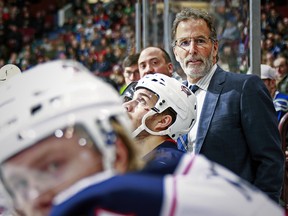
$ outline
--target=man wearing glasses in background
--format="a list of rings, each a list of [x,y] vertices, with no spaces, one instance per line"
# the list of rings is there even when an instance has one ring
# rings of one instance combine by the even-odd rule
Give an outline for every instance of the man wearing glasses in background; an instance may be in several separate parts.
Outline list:
[[[122,66],[124,70],[123,74],[125,81],[125,85],[120,92],[121,95],[130,83],[138,81],[140,79],[140,75],[138,67],[138,61],[140,53],[135,53],[137,54],[132,54],[127,56],[123,61]]]
[[[202,154],[210,159],[219,163],[231,170],[238,175],[250,182],[264,192],[278,204],[282,185],[284,157],[281,148],[280,138],[277,126],[277,118],[271,97],[264,84],[258,76],[238,74],[225,71],[217,65],[218,55],[218,43],[216,31],[213,22],[213,18],[205,11],[190,8],[183,10],[177,14],[173,24],[172,31],[173,51],[176,59],[180,64],[187,77],[186,85],[196,91],[195,94],[197,98],[197,122],[187,135],[178,140],[178,147],[184,149],[193,154]]]

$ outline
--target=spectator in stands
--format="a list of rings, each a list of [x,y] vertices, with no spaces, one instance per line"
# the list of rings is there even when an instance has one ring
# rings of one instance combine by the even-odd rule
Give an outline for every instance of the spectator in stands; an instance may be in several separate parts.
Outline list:
[[[273,67],[273,63],[275,59],[275,56],[272,54],[274,53],[268,52],[267,51],[265,56],[262,60],[262,62],[263,62],[268,65],[272,67]]]
[[[105,60],[111,64],[113,65],[117,64],[117,59],[114,53],[114,51],[111,45],[110,45],[106,47],[105,50]]]
[[[35,28],[35,37],[36,39],[40,39],[42,38],[45,31],[44,29],[45,17],[43,11],[39,10],[41,11],[37,11],[34,19],[33,20],[33,28]]]
[[[118,90],[120,94],[121,94],[123,90],[124,89],[126,88],[125,79],[123,75],[123,68],[119,65],[117,64],[113,66],[112,72],[109,77],[112,80],[116,83],[117,87],[117,92]]]
[[[268,24],[270,27],[270,31],[275,32],[277,28],[278,23],[282,20],[282,18],[276,10],[275,8],[271,8],[271,10],[269,12],[267,19]]]
[[[277,79],[276,71],[275,69],[268,65],[261,64],[261,79],[262,79],[271,95],[276,111],[279,123],[281,119],[288,110],[288,95],[285,94],[278,91],[276,87],[276,77]]]
[[[102,53],[100,54],[99,54],[97,59],[94,65],[94,73],[97,75],[102,76],[106,76],[108,75],[109,77],[111,70],[112,72],[112,64],[110,62],[106,61],[105,56],[106,55]]]
[[[284,17],[283,20],[283,28],[282,28],[284,32],[282,33],[285,40],[287,40],[288,38],[288,16],[286,17]]]
[[[221,67],[217,65],[218,57],[218,43],[216,31],[213,21],[213,17],[205,11],[192,8],[187,8],[178,13],[173,23],[172,31],[173,49],[175,57],[187,75],[187,80],[185,84],[195,91],[197,99],[197,120],[195,125],[187,136],[182,137],[184,142],[179,143],[183,149],[188,148],[192,154],[202,154],[226,167],[247,180],[263,191],[278,204],[280,196],[281,188],[283,180],[283,165],[284,160],[278,128],[278,123],[271,97],[264,84],[258,76],[239,74],[224,71]]]
[[[227,42],[225,41],[232,42],[239,40],[240,36],[240,33],[238,28],[234,22],[229,20],[228,21],[227,19],[225,28],[221,36],[221,42],[223,39],[223,43]]]
[[[139,80],[135,88],[132,100],[124,103],[123,105],[126,109],[130,119],[131,119],[133,132],[132,135],[135,139],[137,145],[143,150],[141,152],[146,160],[152,161],[148,165],[155,166],[166,166],[170,161],[177,160],[181,157],[184,152],[177,149],[177,145],[176,141],[178,137],[188,132],[194,125],[196,118],[196,99],[193,93],[185,86],[175,79],[159,73],[148,74]]]
[[[275,59],[273,63],[277,73],[277,89],[281,92],[288,94],[288,60],[283,56],[279,56],[279,57]]]
[[[22,47],[22,36],[17,25],[11,24],[9,28],[9,30],[7,34],[7,44],[10,51],[11,52],[16,52],[16,53],[20,52],[20,51]]]
[[[70,47],[72,42],[68,41],[66,35],[73,34],[77,34],[78,43],[85,39],[85,29],[90,25],[90,20],[92,20],[93,32],[89,29],[88,39],[92,41],[97,50],[99,46],[99,38],[107,37],[109,40],[106,46],[112,46],[115,55],[117,59],[117,64],[128,55],[135,52],[135,24],[134,19],[135,15],[134,6],[135,0],[127,0],[122,2],[108,1],[91,4],[85,1],[74,1],[70,2],[66,0],[64,1],[58,1],[57,4],[61,7],[68,2],[72,4],[73,12],[73,16],[67,21],[63,27],[54,28],[52,18],[56,16],[50,14],[56,12],[55,7],[50,10],[50,7],[43,4],[42,8],[33,11],[35,1],[0,1],[0,12],[5,30],[3,31],[7,37],[7,27],[11,24],[16,23],[23,37],[25,43],[34,37],[37,39],[30,42],[34,49],[42,44],[42,37],[48,37],[51,43],[55,46],[59,43],[65,43],[66,47]],[[249,38],[249,24],[248,20],[249,16],[249,3],[246,1],[219,1],[217,0],[209,5],[214,8],[215,15],[221,20],[218,35],[222,35],[226,29],[226,23],[228,20],[235,23],[241,33],[241,41],[235,41],[232,49],[233,53],[228,60],[234,59],[233,66],[233,70],[236,68],[235,72],[246,72],[248,68]],[[277,22],[277,29],[272,31],[270,26],[266,20],[268,15],[270,16],[271,8],[277,8],[277,4],[270,1],[266,1],[262,4],[261,13],[266,15],[263,19],[265,31],[263,30],[262,40],[266,39],[268,33],[274,32],[275,35],[280,34],[283,38],[283,43],[279,46],[281,55],[285,52],[288,54],[288,49],[285,41],[287,37],[284,30],[288,28],[283,27],[282,23],[287,26],[288,24],[287,18]],[[32,22],[33,34],[27,37],[21,28],[20,24],[23,20],[23,13],[29,10]],[[0,57],[5,59],[6,63],[10,55],[11,50],[7,48],[7,38],[2,38],[3,42],[0,48]],[[103,19],[109,22],[108,27],[102,28],[102,25],[95,25],[100,18],[100,13],[104,14]],[[219,50],[219,55],[223,57],[219,63],[227,63],[226,59],[225,50]],[[73,53],[71,58],[87,62],[91,61],[88,56],[75,58]],[[47,53],[49,59],[55,59],[59,57],[54,51]],[[159,13],[158,18],[158,25],[163,25],[163,14]],[[279,53],[278,47],[273,54]],[[1,39],[1,30],[2,26],[0,24],[0,41]],[[262,53],[266,54],[266,50],[262,48]],[[158,44],[163,43],[159,37]],[[30,63],[35,66],[36,61]],[[159,27],[158,32],[163,31]],[[47,32],[50,28],[53,32]],[[67,59],[70,56],[66,53]],[[237,64],[234,63],[237,58]],[[74,53],[78,51],[74,49]],[[237,55],[239,49],[240,53]],[[234,55],[238,57],[233,58]]]

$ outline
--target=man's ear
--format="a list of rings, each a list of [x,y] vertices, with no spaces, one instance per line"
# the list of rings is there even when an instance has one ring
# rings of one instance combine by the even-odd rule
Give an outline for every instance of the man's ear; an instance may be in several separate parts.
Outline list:
[[[173,47],[173,51],[176,61],[179,62],[179,58],[175,49],[175,47]]]
[[[160,118],[157,119],[157,123],[155,125],[155,129],[153,130],[157,131],[161,131],[166,129],[170,126],[172,122],[172,118],[171,116],[166,114],[167,115],[161,115],[157,116]]]
[[[172,63],[168,63],[168,69],[171,75],[173,74],[173,64]]]
[[[123,140],[119,137],[118,136],[115,143],[116,147],[116,155],[114,165],[115,170],[120,173],[123,173],[127,171],[128,169],[129,162],[128,157],[129,157],[128,152],[128,150]]]

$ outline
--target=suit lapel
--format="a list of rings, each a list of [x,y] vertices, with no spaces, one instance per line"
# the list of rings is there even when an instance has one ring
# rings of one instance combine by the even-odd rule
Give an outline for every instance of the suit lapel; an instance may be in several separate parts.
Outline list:
[[[219,97],[224,85],[225,81],[225,75],[226,73],[220,68],[218,66],[211,80],[207,91],[199,121],[197,134],[196,141],[195,152],[197,155],[200,151],[203,144],[209,128],[210,126],[211,120],[215,112],[216,105],[218,101]]]

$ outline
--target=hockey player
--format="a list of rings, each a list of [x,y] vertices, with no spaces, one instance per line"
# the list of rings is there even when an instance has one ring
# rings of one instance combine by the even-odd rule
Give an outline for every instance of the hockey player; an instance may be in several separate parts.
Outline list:
[[[196,97],[187,87],[175,79],[159,73],[148,74],[139,80],[135,88],[132,100],[126,102],[122,105],[126,108],[129,118],[131,119],[133,131],[133,137],[135,137],[136,144],[141,148],[145,160],[149,162],[150,165],[161,166],[165,166],[173,160],[177,160],[184,152],[178,149],[176,141],[178,137],[189,132],[196,120]]]

